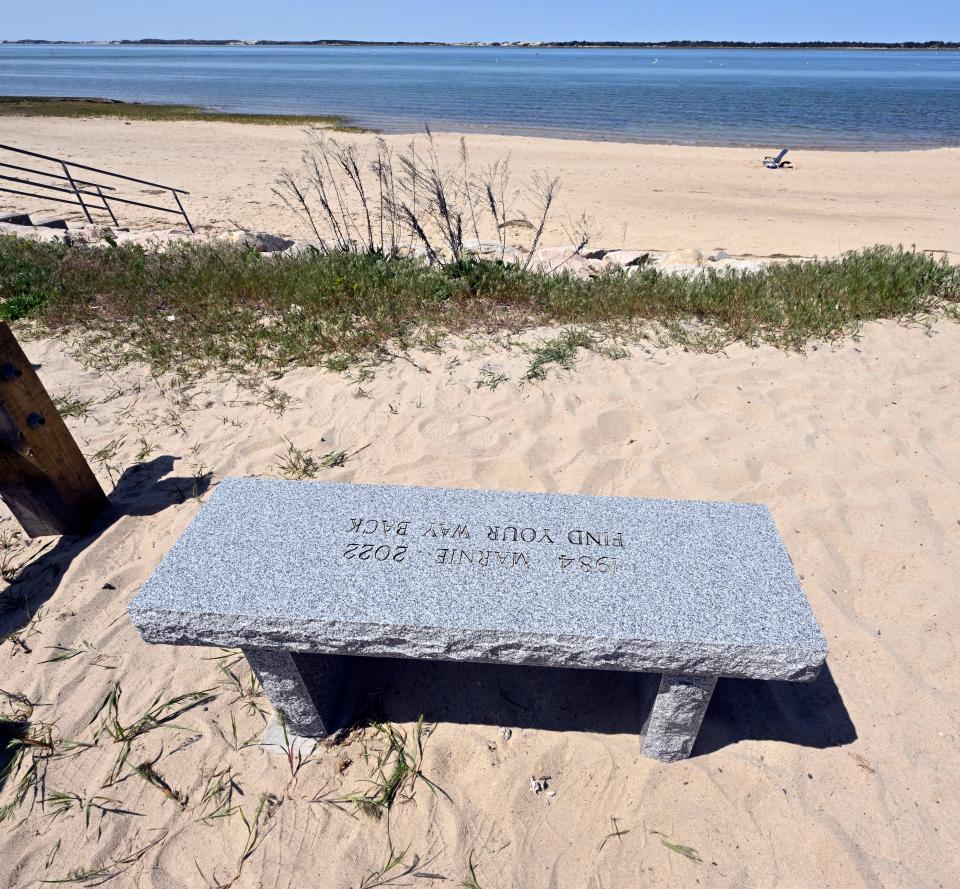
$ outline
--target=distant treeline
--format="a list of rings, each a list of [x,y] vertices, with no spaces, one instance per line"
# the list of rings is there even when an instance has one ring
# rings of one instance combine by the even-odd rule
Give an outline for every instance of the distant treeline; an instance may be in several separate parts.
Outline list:
[[[560,48],[565,47],[656,48],[686,48],[721,49],[725,48],[794,49],[960,49],[960,42],[934,41],[917,42],[913,41],[896,42],[832,41],[785,42],[769,41],[716,41],[676,40],[659,42],[579,41],[551,42],[543,45]]]
[[[793,42],[761,41],[721,41],[679,40],[650,42],[628,41],[499,41],[487,42],[475,41],[453,42],[429,41],[374,41],[331,39],[307,40],[255,40],[245,41],[233,39],[170,39],[147,38],[135,40],[89,41],[47,40],[39,39],[3,40],[0,44],[27,45],[167,45],[208,46],[242,45],[265,46],[453,46],[551,48],[729,49],[879,49],[902,50],[960,50],[960,42],[936,41],[871,42],[867,41],[815,41]]]

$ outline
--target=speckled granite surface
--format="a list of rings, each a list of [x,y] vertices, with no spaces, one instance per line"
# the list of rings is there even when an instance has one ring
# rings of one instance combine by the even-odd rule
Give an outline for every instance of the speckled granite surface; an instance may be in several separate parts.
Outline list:
[[[147,641],[270,648],[347,654],[503,662],[782,679],[813,679],[826,656],[826,646],[768,510],[761,505],[225,478],[131,604],[130,616]]]

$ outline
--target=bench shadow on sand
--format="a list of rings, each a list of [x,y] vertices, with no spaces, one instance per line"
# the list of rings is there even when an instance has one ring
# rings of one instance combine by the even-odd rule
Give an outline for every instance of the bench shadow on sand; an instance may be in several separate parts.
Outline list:
[[[393,722],[413,722],[422,714],[427,721],[564,731],[638,735],[656,691],[659,676],[608,671],[358,657],[357,706],[361,711],[374,702],[377,714]],[[858,736],[828,666],[824,666],[816,680],[807,683],[720,678],[693,752],[694,758],[745,740],[772,740],[816,749],[852,743]]]

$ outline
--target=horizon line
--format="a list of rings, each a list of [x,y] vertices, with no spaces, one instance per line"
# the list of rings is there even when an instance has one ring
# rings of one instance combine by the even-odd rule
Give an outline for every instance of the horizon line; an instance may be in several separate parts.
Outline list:
[[[209,45],[262,46],[267,45],[312,46],[405,46],[498,47],[603,47],[652,48],[700,46],[709,47],[807,48],[811,47],[916,48],[960,48],[960,41],[940,39],[887,41],[879,40],[848,40],[844,39],[824,40],[756,40],[676,38],[659,40],[593,40],[583,39],[561,40],[514,39],[496,40],[409,40],[326,38],[301,39],[237,38],[158,38],[154,37],[95,39],[34,38],[0,39],[0,45]]]

